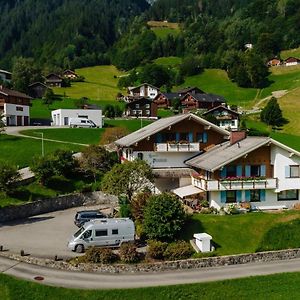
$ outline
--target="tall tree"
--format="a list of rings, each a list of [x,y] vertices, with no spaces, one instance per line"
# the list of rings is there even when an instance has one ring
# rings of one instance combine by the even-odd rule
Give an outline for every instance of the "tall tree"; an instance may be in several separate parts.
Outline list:
[[[287,119],[283,118],[282,112],[276,98],[274,97],[272,97],[264,108],[261,112],[260,116],[261,120],[262,121],[268,125],[274,126],[278,126],[279,127],[287,123]]]

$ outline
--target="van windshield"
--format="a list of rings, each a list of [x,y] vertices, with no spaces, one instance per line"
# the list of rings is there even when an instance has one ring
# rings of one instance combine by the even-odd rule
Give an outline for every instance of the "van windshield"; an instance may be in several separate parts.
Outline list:
[[[79,236],[85,229],[84,227],[81,227],[74,235],[75,238]]]

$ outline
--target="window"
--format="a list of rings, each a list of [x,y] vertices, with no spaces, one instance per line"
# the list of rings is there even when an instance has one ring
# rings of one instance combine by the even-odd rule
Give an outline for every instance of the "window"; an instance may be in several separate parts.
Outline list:
[[[88,116],[86,115],[78,115],[78,118],[81,118],[88,119]]]
[[[180,133],[180,140],[184,141],[188,141],[188,133],[184,132],[185,133]]]
[[[282,191],[279,193],[278,194],[278,201],[291,200],[298,200],[298,190],[294,189],[295,190],[288,190]]]
[[[203,133],[198,133],[197,132],[196,137],[197,142],[203,142]]]
[[[251,168],[250,173],[251,177],[259,177],[260,175],[260,166],[258,165],[252,165]]]
[[[236,191],[227,191],[226,194],[226,203],[235,203],[236,201]]]
[[[139,109],[140,107],[139,103],[138,105],[137,103],[135,106],[136,109]]]
[[[118,235],[118,229],[112,229],[112,235]]]
[[[149,115],[150,115],[150,110],[146,110],[146,114]]]
[[[102,229],[104,230],[97,230],[95,231],[95,235],[96,237],[107,236],[108,234],[108,230],[106,229]]]
[[[143,160],[143,153],[141,153],[139,152],[137,156],[138,156],[138,159]]]
[[[290,177],[293,178],[298,178],[300,174],[299,170],[300,170],[298,165],[291,165],[290,168]]]
[[[136,114],[136,110],[133,110],[132,113],[135,114]]]
[[[234,177],[238,176],[236,174],[236,166],[229,166],[227,167],[226,176],[229,177]]]
[[[16,109],[16,111],[23,111],[23,107],[17,106]]]
[[[90,238],[92,234],[92,230],[90,230],[86,231],[83,235],[83,238],[86,239]]]
[[[250,202],[260,202],[260,190],[250,190]]]
[[[146,108],[150,108],[150,104],[146,104]]]
[[[81,120],[82,125],[83,124],[86,124],[86,121],[85,120]]]

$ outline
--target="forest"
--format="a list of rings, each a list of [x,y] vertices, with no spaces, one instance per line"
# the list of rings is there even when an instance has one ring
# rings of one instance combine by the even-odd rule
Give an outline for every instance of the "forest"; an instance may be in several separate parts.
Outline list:
[[[300,8],[298,0],[158,0],[154,1],[138,0],[50,0],[46,1],[36,0],[0,0],[0,7],[2,14],[0,22],[0,64],[2,68],[11,68],[16,57],[31,57],[41,68],[73,68],[112,63],[122,70],[130,70],[147,64],[159,57],[176,56],[189,60],[194,59],[200,70],[204,68],[220,68],[226,70],[231,78],[241,86],[260,87],[266,85],[267,70],[264,65],[269,58],[279,55],[281,50],[298,47],[300,43]],[[158,36],[149,25],[150,20],[178,23],[179,29],[177,34],[169,34],[164,37]],[[252,44],[254,49],[250,52],[245,48],[245,44]]]

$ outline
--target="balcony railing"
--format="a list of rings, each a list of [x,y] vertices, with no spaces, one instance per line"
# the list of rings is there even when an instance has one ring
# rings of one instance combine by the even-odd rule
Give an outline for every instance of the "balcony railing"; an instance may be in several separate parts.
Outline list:
[[[195,152],[200,151],[200,144],[198,143],[156,143],[154,147],[156,152]]]
[[[278,186],[278,178],[264,178],[266,179],[258,178],[252,178],[234,179],[212,180],[206,180],[202,178],[194,178],[193,176],[192,181],[193,185],[204,190],[209,191],[217,191],[238,190],[242,190],[265,189],[276,189]]]

